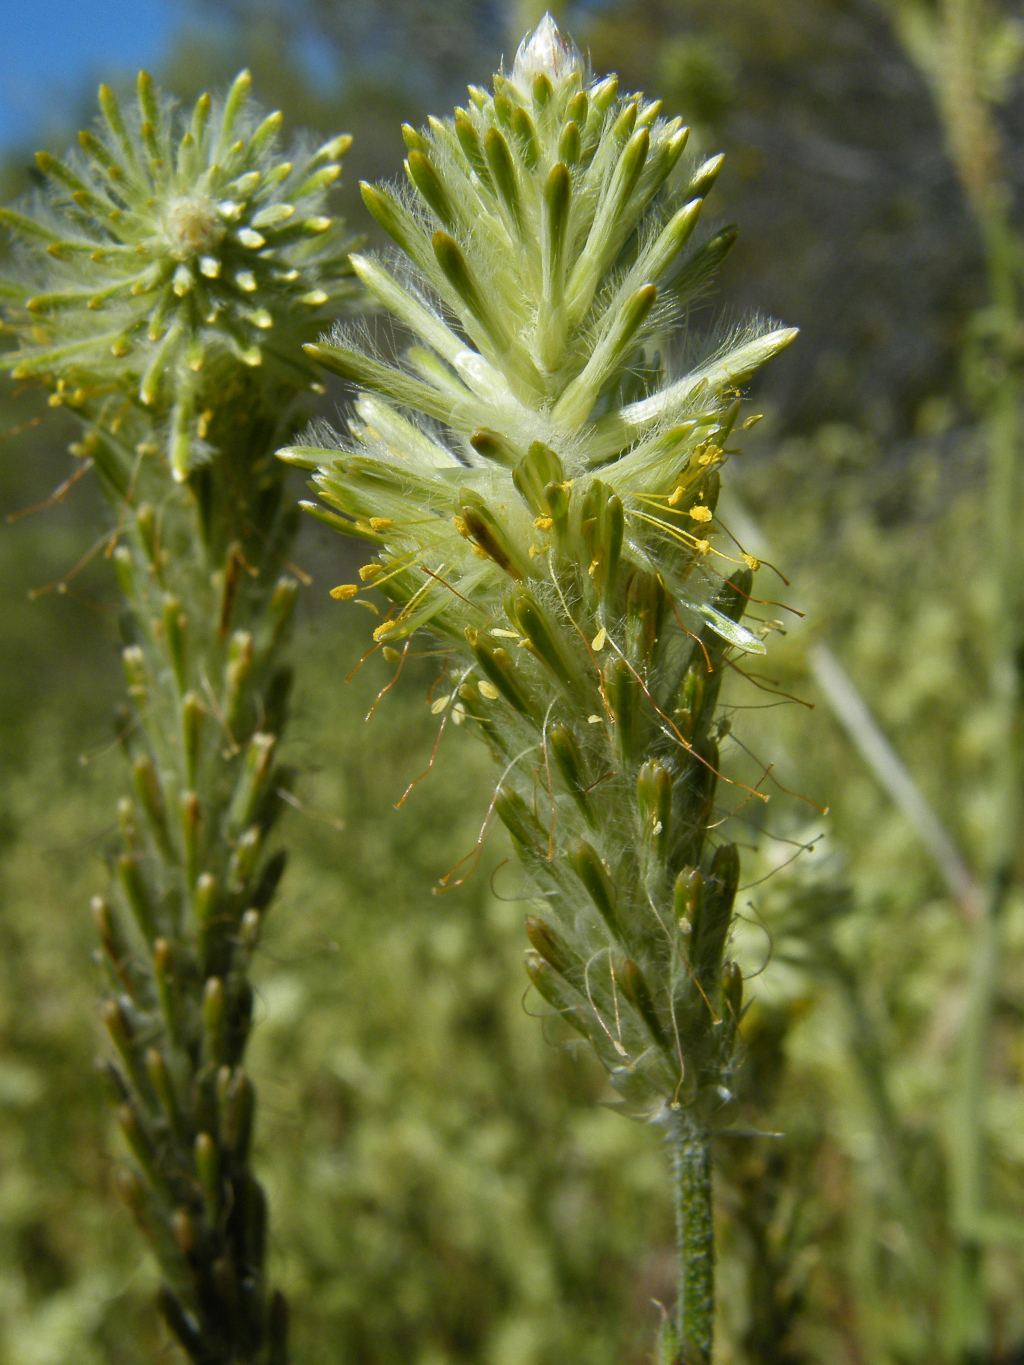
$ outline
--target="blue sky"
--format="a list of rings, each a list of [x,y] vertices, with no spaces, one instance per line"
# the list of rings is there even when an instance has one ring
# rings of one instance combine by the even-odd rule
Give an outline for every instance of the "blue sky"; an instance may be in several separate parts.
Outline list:
[[[188,12],[179,0],[67,0],[0,0],[0,150],[33,143],[49,126],[62,125],[75,114],[83,98],[99,80],[147,65],[158,66]]]

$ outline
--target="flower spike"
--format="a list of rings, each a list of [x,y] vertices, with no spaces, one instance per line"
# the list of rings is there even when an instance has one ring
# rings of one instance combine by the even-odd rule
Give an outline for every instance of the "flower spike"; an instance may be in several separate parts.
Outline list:
[[[684,165],[685,131],[643,96],[619,94],[616,78],[596,81],[547,15],[488,93],[474,87],[467,107],[408,136],[410,189],[364,189],[366,202],[406,257],[399,272],[390,260],[360,256],[355,266],[366,287],[411,335],[409,348],[392,363],[369,356],[344,332],[322,339],[312,354],[365,390],[338,448],[312,448],[315,437],[283,457],[311,468],[331,525],[378,545],[379,582],[393,604],[374,637],[391,643],[425,627],[441,638],[466,689],[465,714],[500,760],[503,776],[493,805],[543,898],[543,915],[530,920],[527,971],[540,996],[593,1045],[630,1112],[666,1124],[691,1184],[690,1203],[707,1211],[708,1132],[728,1094],[738,1020],[728,942],[739,867],[734,847],[711,832],[720,769],[715,714],[723,669],[733,652],[764,653],[761,637],[741,620],[753,587],[750,569],[719,538],[715,504],[737,414],[737,386],[794,339],[793,329],[753,325],[726,337],[688,368],[676,360],[680,311],[733,239],[722,235],[685,254],[720,162]],[[711,1295],[706,1218],[680,1233],[686,1262],[700,1267],[701,1294],[687,1293],[677,1329],[689,1363],[709,1360]]]

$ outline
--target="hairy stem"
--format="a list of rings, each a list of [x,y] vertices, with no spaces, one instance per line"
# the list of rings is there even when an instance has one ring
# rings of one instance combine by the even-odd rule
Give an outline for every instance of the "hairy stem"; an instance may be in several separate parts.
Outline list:
[[[714,1249],[711,1150],[710,1135],[702,1122],[690,1114],[680,1113],[672,1116],[670,1136],[675,1193],[678,1258],[678,1297],[676,1315],[679,1355],[674,1365],[708,1365],[711,1359],[714,1330]]]

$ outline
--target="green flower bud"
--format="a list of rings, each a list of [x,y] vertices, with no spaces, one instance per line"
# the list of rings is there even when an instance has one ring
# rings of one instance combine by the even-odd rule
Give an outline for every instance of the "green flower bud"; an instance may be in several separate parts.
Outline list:
[[[523,233],[523,209],[515,164],[507,142],[498,128],[490,128],[484,139],[485,154],[492,179],[508,219],[517,237],[521,238]]]
[[[506,650],[500,646],[496,647],[480,632],[467,627],[467,637],[477,663],[487,679],[508,703],[522,715],[534,715],[535,704]]]
[[[539,847],[543,834],[533,813],[519,794],[508,783],[503,783],[496,792],[494,810],[514,839],[524,851],[535,852]]]
[[[455,213],[438,174],[434,167],[422,149],[412,149],[405,164],[411,181],[427,203],[431,207],[446,226],[453,227],[456,220]]]
[[[201,1132],[195,1137],[194,1148],[196,1169],[203,1194],[207,1219],[213,1226],[217,1223],[220,1213],[222,1195],[219,1152],[215,1141],[208,1133]]]
[[[185,641],[188,619],[183,610],[181,601],[178,597],[168,594],[164,602],[163,623],[164,637],[179,690],[184,691],[187,683]]]
[[[180,1016],[179,1003],[176,989],[174,965],[174,950],[166,938],[158,938],[153,946],[153,975],[162,1012],[169,1036],[173,1040],[179,1036]]]
[[[650,990],[642,971],[637,964],[627,958],[615,962],[614,971],[616,983],[623,994],[643,1020],[654,1041],[665,1052],[671,1052],[671,1044],[659,1019]]]
[[[239,1069],[222,1068],[218,1078],[218,1104],[220,1129],[223,1142],[236,1161],[241,1162],[247,1158],[253,1127],[255,1108],[255,1092],[249,1077]],[[221,1085],[220,1076],[225,1079]]]
[[[591,844],[582,839],[574,842],[569,849],[569,858],[574,870],[586,889],[601,917],[615,938],[620,937],[621,933],[616,905],[616,892],[605,865]]]
[[[252,736],[246,751],[241,773],[227,813],[226,821],[229,834],[238,835],[255,817],[257,808],[266,790],[271,771],[277,741],[274,735],[257,733]]]
[[[517,592],[512,597],[510,613],[535,655],[550,671],[555,678],[571,693],[580,684],[576,673],[556,635],[537,603],[525,593]]]
[[[473,490],[466,490],[457,506],[457,514],[464,526],[469,539],[512,578],[521,581],[527,578],[530,572],[518,547],[514,545],[506,529],[494,514],[482,497]]]
[[[537,916],[527,916],[526,921],[527,934],[534,948],[546,962],[551,967],[563,977],[578,991],[585,991],[585,975],[583,965],[563,938],[549,925]]]
[[[175,853],[170,839],[163,790],[152,759],[147,755],[141,755],[134,761],[133,776],[140,804],[146,816],[150,832],[164,856],[173,860]]]
[[[252,826],[243,833],[238,840],[229,863],[229,889],[235,892],[242,892],[254,873],[263,843],[263,831],[257,826]]]
[[[554,1008],[575,1031],[589,1038],[591,1034],[583,1015],[557,972],[552,968],[540,953],[528,951],[525,956],[526,969],[530,979],[544,1000]]]
[[[223,1061],[225,1052],[225,1024],[226,1002],[224,984],[220,978],[212,977],[206,980],[203,997],[203,1054],[210,1061]]]
[[[234,730],[240,720],[248,682],[252,673],[254,652],[252,635],[248,632],[240,631],[234,634],[230,643],[229,656],[225,671],[222,707],[225,721],[230,730]]]
[[[621,760],[628,763],[635,759],[640,735],[641,687],[634,671],[624,659],[618,659],[612,667],[606,680],[608,696],[615,722],[615,734],[616,748]]]
[[[123,1135],[130,1149],[146,1176],[151,1186],[165,1194],[169,1193],[166,1179],[160,1166],[154,1144],[135,1107],[129,1103],[125,1103],[118,1109],[118,1121]]]
[[[694,963],[698,978],[708,992],[715,988],[722,968],[722,960],[732,916],[733,902],[738,884],[740,868],[738,851],[734,844],[725,844],[716,850],[713,858],[701,916],[699,938],[695,940]]]
[[[674,890],[674,911],[679,928],[686,942],[691,945],[699,941],[700,937],[704,902],[704,878],[698,870],[686,867],[677,878]]]
[[[187,1132],[168,1065],[162,1052],[158,1048],[152,1047],[146,1051],[146,1067],[151,1083],[169,1123],[179,1139]]]
[[[123,892],[136,922],[145,939],[152,944],[157,936],[156,917],[152,899],[144,876],[139,858],[132,854],[124,854],[118,861],[118,873]]]
[[[584,499],[581,515],[581,532],[590,562],[585,566],[598,595],[606,600],[614,594],[620,561],[625,521],[622,500],[599,479],[594,479]]]
[[[736,962],[730,962],[726,964],[723,976],[723,998],[727,1008],[733,1020],[738,1022],[742,1014],[743,1006],[743,992],[744,980],[742,970]]]
[[[564,724],[553,727],[548,734],[548,742],[558,770],[589,825],[593,825],[596,818],[592,802],[589,797],[590,784],[587,779],[584,759],[572,730]]]
[[[664,765],[656,760],[648,760],[641,768],[638,779],[638,797],[640,813],[643,820],[645,837],[655,857],[663,862],[668,852],[672,812],[672,784],[671,777]]]
[[[91,910],[103,950],[115,974],[131,998],[137,1002],[143,987],[143,980],[133,965],[130,947],[119,917],[107,900],[100,896],[94,896],[91,902]]]
[[[529,451],[516,465],[512,473],[513,482],[526,503],[537,515],[542,515],[548,510],[546,490],[551,483],[559,483],[565,478],[561,461],[556,452],[542,442],[536,441],[531,444]]]

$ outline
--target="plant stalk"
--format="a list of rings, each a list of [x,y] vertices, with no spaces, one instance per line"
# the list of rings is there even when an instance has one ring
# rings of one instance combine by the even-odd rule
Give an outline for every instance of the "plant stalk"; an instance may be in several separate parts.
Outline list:
[[[705,1125],[694,1115],[681,1112],[672,1116],[670,1137],[675,1191],[678,1265],[678,1295],[676,1316],[679,1356],[674,1365],[709,1365],[713,1346],[715,1305],[713,1203],[710,1135]]]

